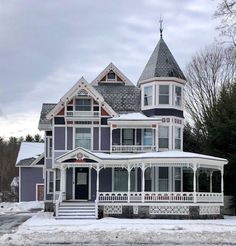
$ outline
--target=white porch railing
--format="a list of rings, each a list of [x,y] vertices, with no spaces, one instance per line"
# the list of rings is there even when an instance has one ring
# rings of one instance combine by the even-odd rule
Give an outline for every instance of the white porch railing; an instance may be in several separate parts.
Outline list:
[[[112,145],[112,152],[151,152],[156,150],[156,147],[154,146],[137,145],[136,145]]]
[[[56,197],[56,205],[55,203],[56,207],[56,218],[58,215],[59,208],[61,201],[62,203],[62,193],[60,190],[60,194],[59,192],[58,197]]]
[[[99,192],[99,202],[101,203],[118,202],[142,202],[143,196],[144,198],[144,203],[147,202],[158,202],[187,203],[193,203],[194,201],[194,192],[144,192],[144,194],[141,192]],[[221,203],[222,201],[222,194],[220,193],[196,193],[196,198],[197,203]]]
[[[99,117],[99,111],[67,111],[67,116],[70,117],[86,118],[86,117],[89,118],[95,118]]]

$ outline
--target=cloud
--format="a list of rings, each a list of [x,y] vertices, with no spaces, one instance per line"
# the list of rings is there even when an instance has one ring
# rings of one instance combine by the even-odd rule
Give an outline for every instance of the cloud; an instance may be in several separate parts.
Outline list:
[[[127,1],[123,0],[115,1],[105,0],[97,1],[69,0],[65,1],[61,0],[42,1],[14,0],[1,2],[0,11],[0,107],[5,112],[0,111],[0,115],[4,114],[5,120],[1,127],[2,133],[6,135],[17,134],[24,128],[21,122],[25,121],[29,122],[27,128],[37,131],[35,125],[38,121],[41,106],[42,102],[57,102],[70,87],[83,75],[90,83],[111,61],[116,65],[135,83],[138,79],[159,38],[159,18],[161,13],[164,19],[164,38],[179,64],[183,68],[193,54],[202,47],[212,42],[215,34],[214,30],[215,24],[211,17],[214,11],[215,3],[209,0],[196,0],[188,1],[184,0],[174,1],[138,0]]]

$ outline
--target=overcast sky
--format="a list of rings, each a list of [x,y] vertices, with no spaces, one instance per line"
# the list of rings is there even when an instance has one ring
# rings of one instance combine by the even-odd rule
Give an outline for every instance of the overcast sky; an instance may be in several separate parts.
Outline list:
[[[52,0],[48,1],[28,0],[0,0],[0,135],[6,138],[10,136],[24,136],[28,133],[33,134],[38,133],[38,123],[42,102],[56,103],[69,88],[83,75],[90,82],[112,61],[132,82],[136,83],[147,61],[159,39],[159,19],[162,14],[164,21],[164,39],[183,70],[193,54],[213,42],[217,34],[215,30],[216,23],[212,16],[216,7],[216,2],[211,0],[112,0],[73,0]]]

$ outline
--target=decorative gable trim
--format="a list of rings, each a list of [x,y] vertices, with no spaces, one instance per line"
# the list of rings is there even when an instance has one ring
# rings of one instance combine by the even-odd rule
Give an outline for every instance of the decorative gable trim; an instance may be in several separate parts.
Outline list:
[[[112,71],[118,76],[118,80],[114,82],[118,83],[122,83],[122,82],[126,85],[133,85],[133,84],[119,69],[112,63],[110,63],[92,82],[91,85],[95,86],[98,85],[110,71]],[[112,81],[107,81],[105,82],[101,82],[102,83],[112,83]]]
[[[117,116],[117,114],[105,101],[101,94],[97,92],[98,91],[94,88],[82,77],[68,92],[64,95],[53,109],[47,114],[46,118],[49,120],[51,119],[59,113],[65,106],[65,105],[69,103],[76,94],[80,93],[90,95],[92,98],[100,103],[103,109],[104,108],[113,118],[113,116]]]

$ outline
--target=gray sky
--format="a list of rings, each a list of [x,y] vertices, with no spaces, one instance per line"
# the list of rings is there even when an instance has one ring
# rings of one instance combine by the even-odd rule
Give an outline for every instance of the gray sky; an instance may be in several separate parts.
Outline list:
[[[213,42],[217,35],[215,31],[216,21],[211,17],[216,7],[216,2],[211,0],[170,0],[166,1],[158,0],[77,0],[52,0],[48,1],[28,0],[0,0],[0,136],[6,137],[13,136],[23,136],[28,133],[33,134],[38,133],[38,123],[42,102],[57,102],[64,94],[82,75],[90,82],[112,61],[132,82],[136,83],[147,61],[159,39],[159,19],[161,14],[164,20],[164,39],[183,70],[193,54],[205,46]]]

